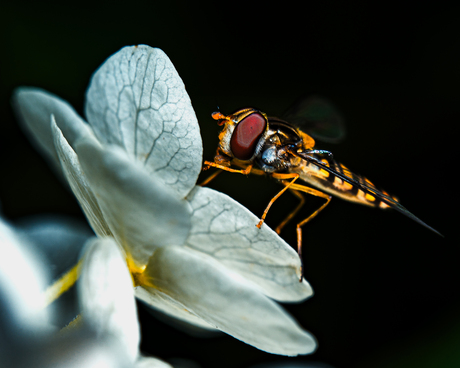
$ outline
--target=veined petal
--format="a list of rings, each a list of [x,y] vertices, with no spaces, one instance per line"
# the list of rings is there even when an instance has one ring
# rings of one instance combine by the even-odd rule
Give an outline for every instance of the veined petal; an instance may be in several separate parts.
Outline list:
[[[188,95],[182,81],[170,60],[162,50],[143,45],[124,48],[109,58],[96,72],[92,78],[87,94],[85,113],[99,140],[106,144],[115,144],[125,149],[130,157],[134,157],[141,162],[149,173],[159,177],[166,184],[175,190],[181,198],[185,197],[195,184],[201,169],[202,157],[202,146],[198,123]]]
[[[111,335],[118,339],[127,350],[133,362],[137,357],[139,349],[140,334],[131,276],[120,250],[112,238],[98,238],[88,242],[84,249],[82,266],[80,279],[78,283],[79,298],[82,311],[83,320],[101,336]]]
[[[214,258],[230,269],[238,273],[255,284],[266,295],[279,301],[299,301],[311,296],[313,292],[309,284],[304,280],[300,284],[300,260],[296,251],[285,242],[272,230],[264,224],[259,230],[256,226],[260,220],[243,206],[226,195],[211,189],[197,186],[188,197],[193,210],[191,231],[185,245]]]
[[[135,296],[151,307],[169,316],[177,319],[199,329],[203,329],[207,331],[217,331],[216,328],[211,325],[187,310],[183,308],[183,305],[165,294],[152,288],[147,289],[141,286],[137,286],[135,289]]]
[[[51,115],[51,129],[54,140],[55,150],[58,155],[62,170],[70,186],[89,222],[91,226],[97,235],[104,236],[111,235],[111,232],[105,220],[100,207],[84,173],[82,172],[78,157],[63,135],[56,123],[54,115]]]
[[[211,325],[247,343],[267,352],[292,356],[314,352],[316,345],[314,338],[300,327],[278,304],[267,297],[237,274],[229,271],[213,258],[184,247],[171,246],[158,249],[150,259],[147,267],[144,273],[146,282],[150,286],[143,286],[148,290],[153,289],[166,295],[178,302],[186,309]]]
[[[138,266],[144,266],[153,252],[158,247],[174,244],[183,244],[190,230],[191,207],[187,201],[178,199],[176,192],[151,176],[135,161],[127,157],[126,152],[117,146],[103,147],[94,139],[89,137],[76,143],[76,152],[81,165],[111,231],[118,243],[122,245]]]
[[[20,87],[15,90],[13,95],[12,102],[18,115],[22,125],[42,152],[55,163],[59,163],[58,155],[55,150],[53,137],[50,125],[50,118],[53,113],[58,125],[71,145],[79,137],[92,133],[91,129],[67,102],[52,94],[42,89],[31,87]]]

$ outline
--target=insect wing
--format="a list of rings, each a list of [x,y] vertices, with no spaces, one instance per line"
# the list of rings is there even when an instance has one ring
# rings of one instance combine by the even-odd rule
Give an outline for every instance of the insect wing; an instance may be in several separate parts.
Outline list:
[[[312,96],[307,98],[302,99],[293,105],[282,115],[282,119],[292,124],[304,132],[310,135],[314,138],[321,141],[331,143],[337,143],[343,140],[346,134],[344,121],[342,117],[335,107],[329,101],[317,96]]]
[[[394,199],[382,192],[366,179],[350,172],[345,172],[337,162],[324,154],[316,154],[312,155],[307,152],[297,152],[291,151],[291,153],[309,162],[310,162],[331,174],[361,190],[365,193],[372,195],[388,205],[391,208],[401,213],[437,234],[443,236],[442,234],[428,225],[413,214],[398,202]],[[329,165],[325,163],[327,161]]]

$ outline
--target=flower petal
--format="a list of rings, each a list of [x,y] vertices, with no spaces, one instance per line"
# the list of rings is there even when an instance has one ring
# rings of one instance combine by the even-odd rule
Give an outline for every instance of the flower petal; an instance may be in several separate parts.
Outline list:
[[[185,197],[195,184],[201,169],[202,157],[202,146],[198,123],[188,95],[182,81],[170,60],[162,50],[143,45],[124,48],[109,58],[96,72],[92,78],[88,91],[85,110],[87,118],[101,142],[118,145],[126,150],[130,157],[134,157],[142,163],[150,174],[156,173],[168,185],[177,191],[181,198]]]
[[[125,261],[116,243],[110,238],[99,238],[89,241],[85,247],[83,255],[84,257],[78,287],[83,320],[90,327],[102,336],[106,334],[111,335],[120,340],[126,349],[133,362],[137,357],[139,350],[140,334],[131,276]]]
[[[175,318],[185,323],[185,330],[190,332],[193,327],[199,329],[203,329],[207,331],[217,331],[216,329],[198,317],[188,311],[189,310],[184,309],[182,305],[168,296],[151,288],[147,289],[141,286],[137,286],[135,289],[135,296],[152,308],[171,317]],[[195,330],[198,335],[200,330]],[[187,326],[188,324],[192,326]]]
[[[86,177],[81,168],[78,157],[63,135],[56,123],[54,115],[51,115],[51,128],[54,140],[55,150],[58,155],[62,170],[70,186],[89,222],[96,234],[100,236],[107,236],[112,234],[105,220],[96,198],[90,186]]]
[[[118,340],[105,335],[99,336],[89,329],[81,328],[72,333],[66,334],[59,334],[55,336],[49,336],[44,338],[31,340],[23,339],[12,352],[8,362],[2,361],[2,367],[27,368],[31,367],[38,368],[101,368],[128,368],[133,366],[132,359],[129,358]]]
[[[174,300],[190,312],[201,318],[211,325],[241,340],[262,350],[276,354],[289,355],[307,354],[313,352],[316,346],[314,338],[300,327],[278,304],[265,296],[240,276],[222,267],[220,263],[210,257],[187,248],[172,246],[158,249],[150,259],[149,263],[144,273],[147,281],[152,287],[144,286],[147,290],[155,290]]]
[[[87,134],[92,134],[91,129],[67,102],[52,94],[39,88],[27,87],[20,87],[15,90],[12,98],[12,102],[22,125],[31,137],[32,141],[36,143],[39,149],[54,163],[59,163],[58,156],[54,148],[53,137],[50,126],[50,118],[53,113],[60,128],[63,132],[70,144],[72,145],[75,139]]]
[[[305,362],[299,361],[287,361],[279,360],[281,361],[262,363],[254,365],[247,368],[335,368],[329,364],[318,361],[312,361]]]
[[[34,245],[34,248],[46,257],[46,263],[51,277],[55,279],[74,266],[78,262],[81,251],[85,242],[95,235],[83,220],[78,220],[73,217],[69,216],[53,214],[45,214],[25,217],[15,221],[15,225],[17,229],[25,234],[30,243]]]
[[[50,280],[56,280],[66,272],[76,265],[79,260],[81,251],[86,241],[95,235],[84,221],[61,215],[35,215],[30,217],[23,218],[15,222],[16,228],[25,234],[36,251],[43,255],[47,269],[50,274]],[[52,322],[55,326],[64,327],[80,313],[78,306],[78,298],[76,288],[71,288],[48,306],[49,314],[52,318]]]
[[[48,276],[38,256],[26,242],[26,238],[21,236],[10,226],[0,218],[0,311],[0,331],[6,335],[10,332],[14,334],[24,333],[29,334],[34,331],[41,331],[48,323],[48,310],[44,309],[44,291],[48,280]]]
[[[196,187],[188,197],[193,210],[191,232],[185,244],[193,249],[211,256],[232,270],[243,276],[257,285],[263,293],[272,298],[282,301],[299,301],[311,296],[313,292],[309,284],[304,280],[300,284],[300,260],[295,250],[286,243],[272,230],[264,224],[259,230],[256,226],[260,220],[244,207],[226,195],[208,188]]]
[[[145,265],[154,250],[158,247],[174,244],[183,244],[190,230],[191,214],[190,204],[186,201],[178,199],[175,192],[156,178],[149,175],[140,164],[128,158],[125,151],[115,146],[101,147],[96,140],[89,137],[76,143],[76,152],[84,172],[96,197],[105,219],[118,243],[122,245],[138,266]]]
[[[139,356],[137,360],[134,365],[135,368],[173,368],[171,365],[159,359],[153,357],[145,356]]]

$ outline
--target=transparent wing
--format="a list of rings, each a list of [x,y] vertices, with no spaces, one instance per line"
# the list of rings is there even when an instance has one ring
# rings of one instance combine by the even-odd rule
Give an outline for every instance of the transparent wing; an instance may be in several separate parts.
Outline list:
[[[386,204],[391,208],[396,210],[423,226],[441,236],[443,235],[425,223],[410,212],[396,200],[378,189],[370,182],[365,178],[350,172],[342,165],[338,163],[329,156],[325,154],[309,154],[308,151],[304,152],[289,151],[293,154],[304,159],[309,162],[319,167],[334,176],[350,184],[355,188],[362,190],[362,191],[375,197]]]
[[[322,97],[316,96],[311,96],[302,99],[295,103],[282,114],[281,119],[295,126],[304,132],[316,139],[324,142],[337,143],[343,140],[346,134],[344,120],[334,105]]]

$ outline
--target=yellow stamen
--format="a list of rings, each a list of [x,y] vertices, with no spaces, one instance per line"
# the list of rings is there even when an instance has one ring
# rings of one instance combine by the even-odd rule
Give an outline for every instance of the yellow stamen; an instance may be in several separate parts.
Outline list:
[[[59,279],[47,288],[44,294],[44,307],[46,307],[52,303],[52,302],[58,298],[65,292],[73,286],[79,277],[82,260],[80,260],[73,268],[66,273]]]
[[[68,324],[59,331],[59,333],[64,334],[65,334],[72,330],[76,328],[79,328],[82,324],[82,318],[81,314],[79,314]]]
[[[145,286],[154,288],[155,287],[150,277],[144,272],[139,272],[141,273],[132,273],[134,287],[139,286]]]

